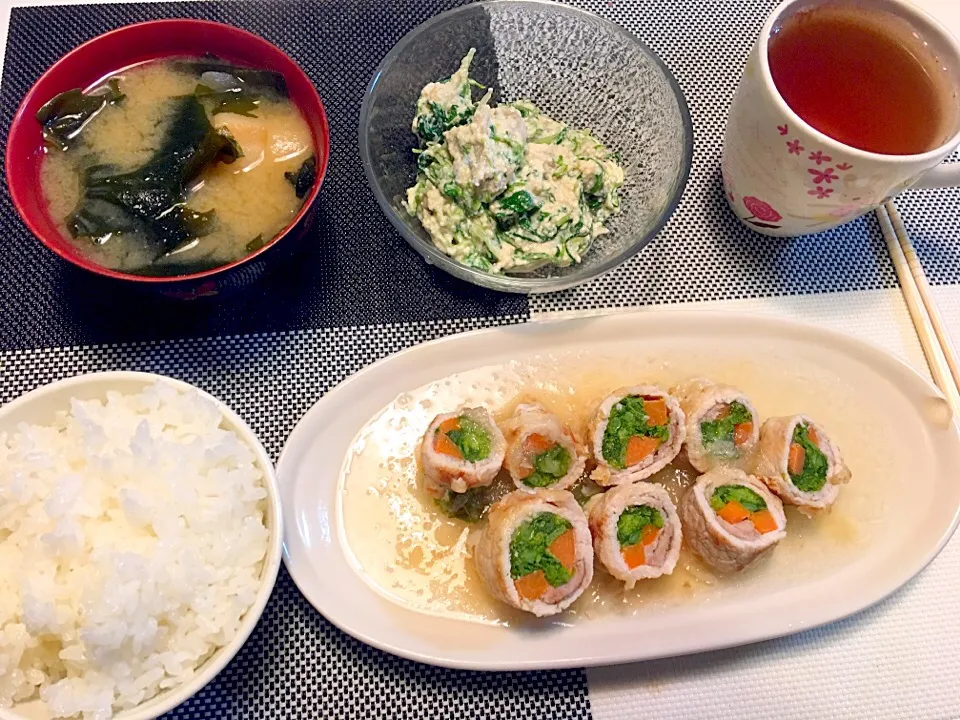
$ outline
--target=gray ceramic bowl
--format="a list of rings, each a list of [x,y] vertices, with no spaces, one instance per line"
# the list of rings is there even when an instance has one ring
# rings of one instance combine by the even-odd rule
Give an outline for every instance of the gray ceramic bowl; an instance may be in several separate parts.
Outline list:
[[[364,168],[379,204],[397,230],[431,264],[472,283],[506,292],[539,293],[569,288],[596,277],[624,262],[648,243],[665,224],[678,203],[688,176],[692,153],[692,129],[688,110],[679,86],[666,66],[640,41],[620,26],[584,11],[541,0],[495,0],[467,5],[438,15],[406,34],[383,60],[367,90],[360,113],[360,149]],[[409,215],[402,205],[406,189],[415,182],[417,140],[410,128],[417,98],[424,85],[453,73],[471,46],[477,49],[470,75],[485,86],[494,88],[494,102],[530,99],[548,114],[575,127],[591,129],[598,139],[621,156],[626,178],[621,193],[621,213],[607,223],[611,233],[597,238],[578,266],[542,268],[526,275],[496,275],[465,266],[437,250],[417,218]]]

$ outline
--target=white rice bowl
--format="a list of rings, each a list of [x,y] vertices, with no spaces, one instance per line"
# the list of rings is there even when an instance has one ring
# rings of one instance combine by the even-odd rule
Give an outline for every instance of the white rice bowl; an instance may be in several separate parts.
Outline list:
[[[277,578],[282,536],[278,494],[272,464],[255,436],[238,417],[210,396],[180,382],[141,373],[102,373],[72,379],[39,389],[0,409],[0,718],[154,718],[201,690],[235,655],[256,624]]]

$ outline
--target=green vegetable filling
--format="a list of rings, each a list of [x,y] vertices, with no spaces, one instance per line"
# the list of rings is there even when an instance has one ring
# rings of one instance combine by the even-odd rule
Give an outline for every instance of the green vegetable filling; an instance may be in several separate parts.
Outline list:
[[[631,437],[638,436],[654,437],[664,442],[669,438],[668,424],[651,425],[644,409],[643,397],[629,396],[622,399],[612,408],[602,442],[602,453],[604,458],[613,468],[620,469],[626,467],[625,459],[628,443]]]
[[[523,479],[523,483],[530,487],[547,487],[555,483],[566,475],[570,468],[571,458],[569,451],[558,443],[551,448],[533,458],[534,473]]]
[[[660,530],[665,524],[661,513],[658,509],[648,505],[635,505],[627,508],[621,513],[617,523],[617,537],[621,547],[630,547],[641,541],[644,528],[651,525]]]
[[[756,492],[748,487],[740,485],[723,485],[716,488],[709,502],[710,506],[715,512],[719,512],[729,502],[736,502],[749,512],[757,512],[767,508],[765,500]]]
[[[701,422],[700,426],[702,443],[708,451],[714,454],[736,454],[734,443],[735,426],[747,422],[752,422],[753,418],[749,409],[739,402],[735,401],[728,405],[728,412],[726,416],[716,420]]]
[[[459,449],[465,460],[475,462],[482,460],[489,456],[491,449],[491,438],[486,429],[468,416],[459,416],[459,428],[446,433],[449,438]]]
[[[796,487],[803,492],[817,492],[823,487],[827,480],[828,460],[820,448],[809,439],[809,426],[799,424],[794,428],[793,437],[793,442],[802,446],[805,452],[804,463],[802,471],[799,475],[790,474],[791,480]]]
[[[562,586],[572,578],[572,571],[564,567],[561,563],[549,550],[550,545],[564,533],[572,528],[572,524],[567,520],[553,513],[542,512],[521,524],[514,533],[510,543],[511,577],[517,579],[524,577],[538,570],[542,570],[548,583],[553,587]]]

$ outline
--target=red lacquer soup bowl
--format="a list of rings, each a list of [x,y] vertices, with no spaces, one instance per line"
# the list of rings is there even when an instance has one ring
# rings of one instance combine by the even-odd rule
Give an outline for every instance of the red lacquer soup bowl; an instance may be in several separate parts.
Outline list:
[[[280,49],[258,36],[229,25],[193,19],[172,19],[147,22],[123,27],[94,38],[65,55],[40,78],[27,94],[14,117],[6,150],[6,179],[14,206],[29,229],[45,246],[68,262],[99,275],[155,288],[166,295],[188,298],[215,294],[224,289],[244,285],[255,279],[276,259],[285,254],[297,237],[302,235],[325,174],[329,155],[329,133],[324,107],[313,84],[300,67]],[[316,178],[296,218],[271,241],[238,261],[198,273],[168,277],[136,275],[107,269],[85,258],[62,232],[49,212],[40,188],[40,172],[44,157],[42,129],[35,116],[40,107],[57,94],[78,87],[87,89],[110,74],[147,61],[176,56],[199,56],[212,54],[232,63],[274,71],[283,75],[292,101],[296,104],[311,130],[316,160]]]

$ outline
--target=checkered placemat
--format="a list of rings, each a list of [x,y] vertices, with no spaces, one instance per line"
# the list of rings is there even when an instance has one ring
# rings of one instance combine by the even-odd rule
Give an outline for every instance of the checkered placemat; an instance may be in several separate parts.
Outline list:
[[[198,385],[227,402],[247,420],[275,458],[297,420],[327,389],[367,364],[397,350],[447,334],[495,324],[521,322],[546,311],[583,311],[659,303],[780,297],[895,288],[897,282],[872,215],[821,236],[789,241],[764,239],[745,230],[726,208],[719,185],[719,158],[726,112],[748,51],[774,0],[695,2],[691,0],[581,0],[579,4],[626,26],[663,57],[685,92],[694,122],[695,152],[690,182],[676,214],[654,242],[629,262],[595,282],[563,293],[529,298],[492,293],[467,285],[425,265],[383,218],[361,171],[356,135],[361,97],[377,63],[405,32],[458,0],[273,2],[204,2],[50,6],[12,10],[0,94],[0,140],[24,92],[63,52],[102,32],[132,22],[164,17],[200,17],[234,24],[260,34],[290,54],[316,83],[331,122],[331,159],[307,249],[297,261],[240,294],[186,304],[152,299],[72,269],[43,249],[18,221],[6,192],[0,193],[0,403],[51,380],[93,370],[132,369],[164,373]],[[582,671],[494,674],[447,671],[401,660],[362,645],[332,627],[303,600],[284,570],[256,633],[229,667],[197,697],[171,714],[172,718],[589,718],[586,676]],[[956,191],[913,193],[901,205],[907,224],[923,230],[914,237],[934,282],[958,282],[955,246],[944,242],[943,227],[956,231],[960,196]]]

